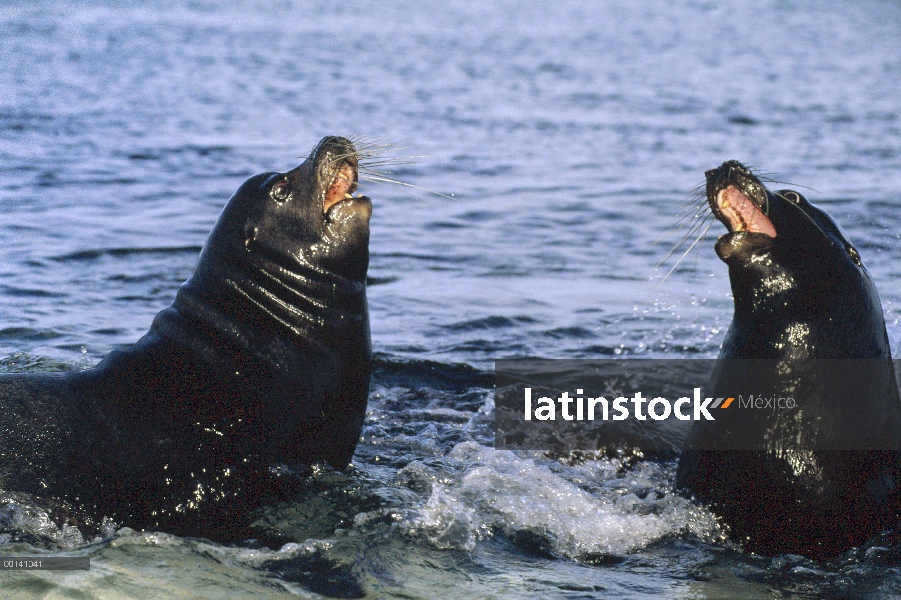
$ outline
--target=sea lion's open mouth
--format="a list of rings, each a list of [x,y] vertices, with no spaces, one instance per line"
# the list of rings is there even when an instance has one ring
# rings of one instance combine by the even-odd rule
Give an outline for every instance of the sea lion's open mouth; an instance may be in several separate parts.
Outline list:
[[[745,231],[753,233],[762,233],[772,237],[776,237],[776,231],[771,221],[751,199],[735,186],[731,185],[718,191],[711,204],[716,217],[728,228],[730,233]]]
[[[346,161],[339,168],[334,178],[325,195],[323,206],[323,211],[327,212],[331,206],[343,200],[352,198],[352,192],[357,188],[357,173],[355,168]]]
[[[728,229],[730,234],[739,232],[758,233],[776,238],[777,233],[765,210],[767,200],[765,188],[759,180],[746,168],[736,161],[728,161],[718,168],[707,172],[707,199],[713,213]]]

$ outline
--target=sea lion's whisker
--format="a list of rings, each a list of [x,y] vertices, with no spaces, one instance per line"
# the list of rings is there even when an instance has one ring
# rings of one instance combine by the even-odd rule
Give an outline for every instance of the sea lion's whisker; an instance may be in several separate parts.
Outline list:
[[[373,156],[382,155],[388,153],[396,153],[405,150],[411,150],[416,148],[416,145],[395,146],[384,145],[380,146],[374,146],[357,148],[358,154],[366,156]]]
[[[693,212],[702,206],[705,203],[697,199],[692,199],[678,207],[677,210],[678,213],[687,212]]]
[[[698,193],[689,197],[689,201],[679,207],[676,214],[682,213],[666,233],[651,245],[656,245],[662,242],[678,231],[688,228],[686,232],[683,236],[671,249],[666,256],[657,266],[658,268],[675,253],[678,248],[698,230],[698,228],[702,227],[705,219],[710,215],[706,207],[707,205],[706,195],[702,195]]]
[[[695,187],[689,192],[689,197],[693,197],[697,195],[704,195],[706,190],[706,184],[700,184]]]
[[[758,169],[755,167],[746,165],[747,169],[751,172],[762,182],[787,185],[793,187],[797,187],[822,194],[821,191],[814,188],[786,181],[775,179],[776,173],[772,171]]]
[[[419,157],[411,157],[408,159],[384,159],[376,161],[365,161],[365,163],[361,164],[359,168],[361,170],[372,172],[378,174],[376,168],[399,166],[417,164],[420,162]]]
[[[670,259],[684,245],[686,241],[692,238],[702,230],[707,222],[705,218],[695,226],[680,239],[678,243],[674,244],[663,259],[658,262],[655,268],[659,268],[664,265],[666,261]],[[684,255],[677,261],[676,265],[684,259]],[[693,243],[685,253],[686,254],[694,245]],[[700,235],[702,236],[706,234],[706,230]]]
[[[706,213],[706,202],[698,202],[682,206],[676,211],[676,215],[678,218],[674,224],[677,225],[686,219],[690,219],[696,216],[700,213]]]
[[[704,212],[699,212],[692,217],[692,221],[678,228],[678,230],[685,229],[686,230],[679,242],[675,244],[670,254],[674,253],[686,241],[694,236],[704,225],[708,219],[713,218],[713,215],[706,211]]]
[[[706,195],[702,190],[697,192],[693,193],[687,197],[687,201],[681,205],[680,204],[679,211],[684,210],[688,207],[700,206],[706,204],[707,200]]]
[[[391,140],[384,142],[372,140],[365,140],[367,141],[354,142],[355,147],[358,156],[362,159],[383,156],[389,153],[396,153],[402,151],[416,148],[415,145],[398,142]]]
[[[699,231],[703,228],[708,219],[712,218],[712,215],[699,216],[697,222],[691,225],[683,236],[672,248],[664,258],[657,265],[658,268],[667,260],[676,253],[676,252],[687,240],[692,238]]]
[[[659,288],[663,283],[675,270],[685,258],[707,234],[713,224],[714,220],[712,217],[710,222],[700,235],[695,240],[676,262],[673,266],[662,279],[658,287]]]
[[[706,215],[708,211],[706,209],[706,203],[695,203],[681,207],[677,212],[678,219],[669,227],[669,231],[665,236],[669,236],[672,232],[680,230],[687,226],[692,221]]]
[[[349,152],[345,154],[332,157],[332,160],[342,160],[352,156],[362,159],[377,157],[393,152],[395,153],[400,151],[414,148],[416,146],[410,145],[402,145],[391,140],[383,142],[368,138],[350,136],[349,140],[353,144],[354,152]]]
[[[362,148],[383,147],[387,148],[394,147],[401,143],[406,143],[403,138],[395,138],[381,139],[373,138],[363,135],[351,135],[348,138],[355,147]]]
[[[399,161],[418,162],[428,157],[425,155],[395,156],[383,155],[360,155],[359,161],[365,164],[370,164],[382,162],[395,162]]]
[[[399,190],[400,194],[426,204],[430,204],[430,202],[418,195],[409,192],[405,190]],[[393,186],[396,184],[390,183],[386,183],[378,181],[372,180],[368,180],[364,178],[362,181],[376,185],[383,186]]]
[[[707,206],[708,204],[706,196],[699,196],[680,206],[676,212],[678,216],[681,212],[681,214],[674,224],[672,229],[681,229],[685,225],[680,225],[683,221],[695,219],[707,214],[708,211]]]
[[[708,215],[700,211],[698,211],[692,214],[687,214],[680,218],[662,237],[655,241],[652,245],[657,245],[675,233],[686,228],[693,228],[697,226],[690,223],[697,219],[705,219]],[[681,244],[686,238],[690,236],[690,231],[677,245]]]
[[[765,181],[768,183],[787,185],[792,187],[796,187],[815,192],[819,194],[823,194],[823,192],[815,188],[789,182],[772,179],[764,177],[760,177],[761,181]]]
[[[359,176],[362,180],[374,183],[388,184],[414,188],[423,191],[450,199],[455,199],[453,194],[450,195],[439,192],[423,187],[382,176],[376,176],[364,173]]]

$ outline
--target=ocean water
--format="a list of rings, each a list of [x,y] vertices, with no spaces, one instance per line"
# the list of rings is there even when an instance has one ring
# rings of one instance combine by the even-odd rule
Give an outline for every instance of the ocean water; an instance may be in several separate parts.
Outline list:
[[[367,423],[352,467],[346,472],[316,471],[298,502],[272,508],[265,521],[288,541],[280,549],[218,543],[111,526],[103,538],[90,539],[14,502],[0,507],[0,554],[91,556],[90,572],[0,572],[0,598],[252,598],[303,597],[492,598],[651,598],[894,597],[901,594],[901,546],[886,536],[824,564],[793,556],[758,558],[731,544],[709,510],[672,492],[675,464],[615,458],[563,463],[540,454],[494,450],[492,361],[499,358],[715,358],[733,311],[726,268],[713,253],[718,223],[689,250],[693,237],[665,261],[681,234],[670,231],[706,170],[736,158],[794,186],[831,213],[855,244],[879,289],[895,356],[901,353],[901,4],[891,0],[716,2],[698,0],[565,2],[245,2],[8,2],[0,4],[0,371],[37,371],[81,369],[140,337],[188,276],[223,204],[244,179],[257,172],[291,169],[323,135],[360,135],[384,143],[392,177],[416,187],[362,183],[373,204],[369,298],[376,365]]]

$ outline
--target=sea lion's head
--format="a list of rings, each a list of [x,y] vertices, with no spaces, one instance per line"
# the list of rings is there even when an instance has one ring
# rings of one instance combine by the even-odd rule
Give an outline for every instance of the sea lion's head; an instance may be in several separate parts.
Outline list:
[[[303,163],[287,172],[266,173],[252,177],[243,184],[229,202],[216,229],[225,224],[229,229],[240,228],[240,232],[230,231],[229,240],[241,244],[245,252],[270,255],[275,259],[291,258],[314,267],[321,268],[355,281],[364,281],[368,264],[369,219],[372,209],[370,198],[363,196],[353,196],[358,184],[358,155],[353,145],[347,138],[331,136],[322,139]]]
[[[235,321],[270,328],[286,327],[297,333],[311,328],[346,329],[356,323],[368,333],[365,287],[369,259],[368,244],[372,205],[368,196],[354,196],[358,181],[359,156],[351,140],[331,136],[323,139],[299,166],[284,172],[270,172],[253,176],[241,185],[226,205],[204,248],[192,278],[180,291],[177,305],[183,311],[190,311],[192,306],[212,306]]]
[[[830,216],[793,190],[770,191],[750,170],[737,161],[728,161],[706,173],[706,197],[713,214],[730,230],[716,242],[716,253],[728,265],[735,306],[735,322],[754,324],[736,328],[743,338],[741,353],[745,357],[809,356],[820,355],[835,340],[846,334],[850,337],[841,345],[846,351],[845,356],[872,356],[884,336],[884,323],[872,323],[867,315],[878,314],[881,319],[878,296],[857,251]],[[851,323],[864,329],[852,335],[853,330],[846,330]]]

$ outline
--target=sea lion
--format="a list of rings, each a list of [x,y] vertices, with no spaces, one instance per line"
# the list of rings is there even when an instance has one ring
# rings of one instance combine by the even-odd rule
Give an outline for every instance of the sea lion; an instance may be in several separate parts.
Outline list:
[[[0,376],[0,490],[26,493],[66,507],[88,530],[106,515],[118,524],[221,539],[244,537],[246,512],[292,487],[297,466],[323,462],[339,468],[348,465],[360,435],[368,397],[372,361],[366,287],[371,200],[353,195],[358,182],[358,154],[346,138],[325,137],[302,164],[288,172],[259,174],[244,182],[228,202],[203,249],[191,278],[178,291],[174,303],[156,316],[148,333],[132,346],[112,352],[93,369],[65,374],[26,374]]]
[[[901,461],[901,407],[883,315],[877,292],[857,251],[829,216],[794,190],[771,191],[749,170],[734,160],[706,173],[706,199],[714,215],[730,230],[716,242],[716,253],[728,265],[735,313],[705,395],[715,398],[760,392],[756,408],[746,395],[727,410],[715,410],[715,421],[694,422],[679,462],[676,484],[710,505],[747,549],[762,554],[796,553],[822,559],[861,543],[898,522]]]

